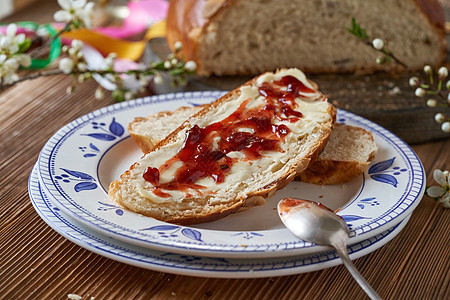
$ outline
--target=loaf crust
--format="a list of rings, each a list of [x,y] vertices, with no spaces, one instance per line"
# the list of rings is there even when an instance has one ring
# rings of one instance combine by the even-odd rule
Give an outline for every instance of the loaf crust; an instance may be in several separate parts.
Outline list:
[[[207,222],[219,219],[237,211],[243,205],[247,199],[257,196],[265,198],[273,194],[277,189],[281,189],[294,179],[297,174],[309,167],[312,162],[316,160],[319,154],[325,146],[335,120],[336,110],[334,106],[327,102],[327,113],[329,120],[316,127],[314,133],[307,137],[302,142],[309,142],[306,148],[307,154],[299,157],[289,158],[290,161],[285,170],[275,178],[272,179],[259,188],[251,189],[242,193],[238,193],[229,201],[212,206],[207,203],[211,196],[207,195],[203,197],[185,198],[179,203],[167,202],[159,203],[155,205],[139,198],[136,192],[128,191],[131,177],[131,172],[138,166],[139,162],[137,162],[121,175],[121,179],[111,183],[109,190],[109,197],[113,200],[131,210],[163,221],[185,225]],[[187,120],[167,137],[155,146],[151,151],[153,152],[158,151],[167,145],[176,142],[177,136],[179,132],[193,126],[193,121],[200,119],[209,112],[215,110],[240,94],[239,87],[209,105],[204,109]],[[253,84],[257,78],[255,78],[242,86]],[[141,206],[144,201],[146,209]]]
[[[338,63],[334,64],[325,64],[312,66],[295,64],[270,66],[270,67],[259,66],[257,61],[253,67],[246,69],[232,68],[219,70],[214,66],[206,66],[199,48],[203,38],[215,29],[215,22],[226,12],[244,0],[172,0],[168,11],[166,36],[169,46],[174,50],[174,43],[180,40],[183,44],[181,55],[187,59],[197,61],[197,74],[202,75],[250,75],[273,70],[280,67],[297,67],[308,73],[323,73],[346,72],[371,73],[377,71],[399,71],[403,70],[401,66],[392,63],[383,65],[376,64],[375,59],[371,62],[353,66]],[[427,31],[425,35],[435,37],[439,41],[435,44],[430,46],[429,51],[424,55],[433,56],[432,61],[422,57],[422,63],[408,66],[414,70],[418,70],[425,64],[437,66],[443,62],[446,54],[445,31],[445,20],[444,11],[437,0],[406,0],[402,2],[410,2],[416,9],[417,19],[424,19],[423,30]],[[379,15],[391,13],[388,6],[382,12],[374,11],[371,19],[377,22]],[[334,39],[341,39],[350,33],[345,32],[345,28],[350,22],[350,14],[347,20],[342,26],[342,36],[333,36]],[[401,38],[409,38],[415,36],[416,32],[408,32],[404,28],[405,34]],[[317,17],[315,21],[320,28],[323,17]],[[276,5],[276,1],[264,1],[264,5]],[[353,53],[352,49],[336,49],[336,52],[348,51]],[[359,41],[361,45],[355,44],[349,47],[367,47]],[[327,42],[322,41],[316,46],[323,47]],[[253,16],[245,16],[245,12],[242,12],[242,20]],[[399,26],[408,28],[408,24],[402,24],[394,23]],[[302,7],[302,0],[295,0],[299,3],[298,7]],[[376,53],[373,49],[371,55],[375,57]],[[304,37],[297,35],[293,40]],[[357,20],[364,25],[365,20]],[[287,44],[287,47],[291,48],[296,46]],[[392,19],[399,18],[392,15]],[[236,36],[241,32],[234,32]],[[386,3],[379,6],[387,6]],[[289,18],[288,14],[283,18]],[[384,21],[378,21],[381,25]],[[312,50],[311,56],[315,55]]]

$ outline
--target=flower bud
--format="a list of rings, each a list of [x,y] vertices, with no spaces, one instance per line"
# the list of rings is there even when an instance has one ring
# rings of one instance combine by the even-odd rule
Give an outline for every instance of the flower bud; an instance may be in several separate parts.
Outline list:
[[[425,66],[424,67],[424,71],[427,75],[431,75],[432,74],[432,70],[431,66],[427,65]]]
[[[69,48],[68,52],[69,56],[74,57],[77,53],[78,51],[74,48]]]
[[[444,122],[441,126],[442,131],[447,132],[445,133],[450,133],[450,122],[448,121],[446,122]]]
[[[428,101],[427,99],[427,106],[430,107],[436,107],[437,105],[437,101],[433,99],[429,99]]]
[[[185,69],[189,72],[195,72],[195,71],[197,67],[195,62],[193,61],[189,61],[187,62],[186,63],[184,67],[185,67]]]
[[[384,59],[381,57],[377,57],[376,59],[376,63],[379,64],[383,64],[384,63]]]
[[[373,40],[372,44],[373,48],[375,48],[377,50],[382,50],[384,48],[384,44],[383,40],[382,40],[378,38],[377,38]]]
[[[104,97],[104,92],[102,88],[98,87],[95,92],[95,98],[99,100],[102,100]]]
[[[415,95],[418,97],[424,97],[426,93],[426,92],[422,87],[421,89],[420,87],[415,90]]]
[[[441,113],[437,113],[435,116],[435,121],[439,123],[441,123],[445,120],[445,116]]]
[[[72,71],[74,66],[74,62],[69,58],[64,58],[59,61],[59,68],[62,72],[66,74],[70,74]]]
[[[411,77],[409,80],[409,85],[412,87],[416,87],[418,86],[420,82],[418,78],[416,77]]]
[[[441,67],[438,71],[438,75],[440,80],[441,80],[445,79],[448,75],[448,69],[445,67]]]
[[[77,65],[77,69],[82,72],[85,72],[87,69],[87,65],[84,63],[78,63]]]
[[[164,64],[164,68],[166,69],[170,69],[171,68],[171,64],[170,61],[165,61]]]
[[[177,41],[174,45],[174,47],[176,51],[180,51],[182,48],[182,43],[181,41]]]
[[[178,62],[179,61],[175,58],[174,58],[170,60],[170,62],[172,65],[176,65]]]
[[[153,80],[156,85],[161,85],[163,82],[163,80],[160,74],[157,74],[155,75]]]
[[[83,42],[79,40],[75,39],[71,41],[71,47],[75,49],[76,51],[80,51],[83,47]]]
[[[133,93],[129,91],[127,92],[125,92],[124,97],[126,101],[127,99],[127,101],[132,99],[133,95]]]

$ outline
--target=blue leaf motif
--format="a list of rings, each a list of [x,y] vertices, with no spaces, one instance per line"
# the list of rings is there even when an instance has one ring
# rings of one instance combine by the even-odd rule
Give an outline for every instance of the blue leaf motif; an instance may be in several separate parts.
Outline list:
[[[391,167],[395,159],[395,157],[391,158],[393,159],[389,159],[378,163],[370,167],[368,173],[371,174],[381,172]]]
[[[123,126],[116,122],[115,119],[114,117],[109,127],[110,132],[116,136],[119,137],[123,135],[124,131],[124,130]]]
[[[345,220],[343,221],[349,222],[356,221],[362,219],[368,219],[368,218],[360,216],[354,215],[341,215],[341,217]]]
[[[356,205],[362,209],[364,209],[364,205],[362,204],[358,204]]]
[[[251,235],[258,236],[263,236],[263,235],[255,232],[251,232]]]
[[[80,179],[94,181],[94,178],[88,174],[82,172],[70,170],[62,168],[61,169],[70,175]]]
[[[100,151],[92,142],[91,144],[90,142],[89,147],[95,151],[99,152]]]
[[[171,225],[156,225],[158,226],[154,226],[149,228],[140,229],[143,230],[155,230],[164,231],[173,230],[179,228],[179,226]]]
[[[89,134],[83,134],[83,135],[91,137],[104,141],[111,141],[116,139],[117,138],[113,135],[102,133],[93,133]]]
[[[369,197],[371,198],[367,198],[359,200],[359,201],[364,202],[369,202],[377,198],[375,197]]]
[[[394,176],[387,174],[375,174],[370,177],[376,181],[385,183],[395,186],[393,187],[397,187],[398,182],[396,178]]]
[[[196,241],[204,242],[201,239],[201,233],[199,231],[189,228],[185,228],[181,231],[183,235],[191,239],[198,240]]]
[[[87,153],[82,156],[86,158],[97,156],[97,154],[89,153]]]
[[[122,211],[124,210],[118,209],[115,211],[117,215],[122,216],[124,212]]]
[[[78,192],[86,190],[92,190],[97,188],[97,184],[92,182],[83,182],[76,184],[74,188],[75,191]]]

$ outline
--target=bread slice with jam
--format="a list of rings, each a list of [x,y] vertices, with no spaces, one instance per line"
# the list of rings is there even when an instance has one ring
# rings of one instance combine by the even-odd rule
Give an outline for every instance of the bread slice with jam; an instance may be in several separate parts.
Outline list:
[[[335,124],[325,147],[323,151],[315,162],[307,169],[296,177],[296,180],[300,180],[304,182],[323,185],[344,184],[361,175],[368,167],[377,152],[378,148],[373,138],[372,133],[362,128],[348,125],[339,124]],[[141,149],[145,153],[149,152],[158,142],[162,140],[180,125],[188,118],[203,109],[205,105],[200,106],[188,107],[184,106],[172,111],[164,111],[155,113],[150,115],[146,118],[140,117],[135,118],[128,126],[128,130],[131,136]]]
[[[110,198],[130,210],[163,221],[185,225],[212,221],[226,216],[238,210],[245,202],[258,203],[286,185],[315,161],[324,147],[332,129],[335,119],[336,110],[299,69],[283,69],[273,73],[265,73],[220,98],[189,118],[126,171],[120,179],[111,183],[109,191]]]

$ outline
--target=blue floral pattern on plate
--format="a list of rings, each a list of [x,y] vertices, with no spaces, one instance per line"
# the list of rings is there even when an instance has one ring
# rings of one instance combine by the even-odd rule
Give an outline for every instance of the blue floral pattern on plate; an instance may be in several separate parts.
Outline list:
[[[325,188],[294,182],[275,194],[265,206],[251,209],[247,212],[232,215],[223,220],[200,225],[162,230],[153,230],[149,228],[167,228],[171,225],[124,210],[122,215],[110,211],[99,209],[99,201],[104,204],[115,205],[107,196],[108,185],[139,158],[142,154],[123,129],[137,116],[143,116],[162,110],[171,110],[183,105],[209,103],[224,93],[207,91],[159,95],[116,104],[90,113],[64,126],[44,146],[38,161],[39,179],[45,192],[60,209],[92,229],[121,240],[144,247],[183,254],[223,257],[273,257],[310,254],[327,248],[299,240],[284,228],[274,210],[278,198],[283,195],[301,197],[337,206],[332,209],[340,208],[339,213],[352,228],[350,243],[356,243],[374,236],[396,225],[414,210],[422,197],[424,190],[425,175],[420,161],[410,147],[394,135],[383,128],[363,118],[339,109],[337,119],[348,125],[360,126],[372,132],[375,140],[380,149],[368,171],[350,183],[343,186],[329,186]],[[68,174],[81,182],[74,184],[65,182],[61,173],[68,173],[64,170],[80,172],[94,178],[90,180]],[[91,148],[97,155],[86,158],[79,148],[94,143],[98,152]],[[74,185],[85,182],[76,191]]]

